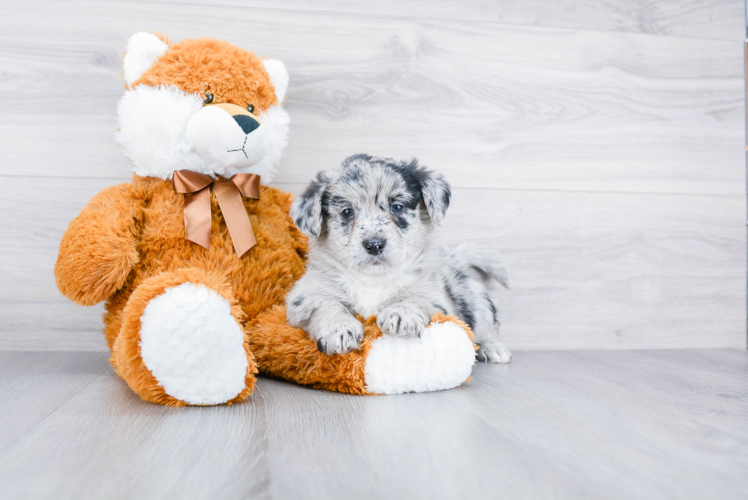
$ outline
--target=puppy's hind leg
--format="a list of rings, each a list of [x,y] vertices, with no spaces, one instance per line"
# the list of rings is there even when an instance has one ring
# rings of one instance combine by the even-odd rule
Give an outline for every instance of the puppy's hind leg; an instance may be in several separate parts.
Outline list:
[[[459,315],[472,329],[476,338],[476,342],[479,346],[477,357],[479,361],[498,363],[509,363],[511,359],[511,353],[499,339],[499,324],[496,307],[487,292],[483,284],[470,278],[461,272],[457,272],[446,284],[448,294],[459,310]]]
[[[479,348],[477,355],[478,361],[498,363],[509,363],[512,358],[511,352],[499,339],[499,322],[495,317],[495,307],[489,296],[485,292],[481,296],[483,303],[478,306],[482,309],[494,311],[494,317],[492,321],[487,318],[475,324],[474,331]]]

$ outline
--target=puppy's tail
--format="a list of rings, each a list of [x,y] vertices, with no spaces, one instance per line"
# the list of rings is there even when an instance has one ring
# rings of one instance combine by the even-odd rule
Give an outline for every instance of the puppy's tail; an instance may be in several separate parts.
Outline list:
[[[507,264],[503,257],[497,252],[487,247],[475,246],[471,246],[464,244],[460,244],[449,247],[445,249],[445,260],[448,266],[464,272],[471,267],[478,269],[497,281],[506,288],[510,288],[510,278]]]

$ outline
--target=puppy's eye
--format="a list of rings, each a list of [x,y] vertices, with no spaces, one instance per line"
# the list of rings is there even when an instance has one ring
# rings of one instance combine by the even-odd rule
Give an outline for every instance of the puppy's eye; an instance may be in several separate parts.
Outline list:
[[[354,214],[354,210],[350,208],[345,208],[341,213],[344,218],[349,219],[353,218]]]
[[[205,105],[212,104],[214,100],[214,96],[212,93],[206,92],[205,94],[205,98],[203,101],[203,102]]]
[[[247,110],[251,113],[254,113],[255,109],[255,108],[252,104],[248,104],[247,106]]]
[[[391,212],[394,214],[402,214],[404,209],[403,205],[399,204],[393,204],[391,207]]]

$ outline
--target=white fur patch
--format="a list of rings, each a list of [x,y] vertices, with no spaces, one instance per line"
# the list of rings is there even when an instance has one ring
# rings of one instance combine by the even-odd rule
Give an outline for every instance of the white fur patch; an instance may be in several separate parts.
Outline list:
[[[187,126],[194,115],[204,108],[200,95],[186,93],[173,86],[155,87],[140,85],[125,92],[117,106],[119,132],[114,136],[134,165],[134,171],[137,175],[155,177],[167,180],[171,178],[175,170],[186,169],[212,176],[220,175],[230,177],[237,173],[252,173],[260,175],[263,184],[269,184],[274,178],[283,150],[287,144],[290,119],[286,111],[280,106],[271,106],[266,113],[259,114],[265,138],[265,155],[260,161],[252,165],[225,162],[208,154],[203,154],[195,149],[186,138]],[[245,158],[243,153],[232,153],[238,158]],[[234,145],[230,149],[241,148],[242,144]],[[232,120],[227,113],[226,120]]]
[[[243,344],[244,340],[242,329],[231,314],[229,302],[214,291],[204,286],[191,283],[185,283],[166,290],[163,294],[151,300],[141,318],[141,356],[145,364],[159,383],[170,396],[192,405],[208,405],[225,403],[238,395],[245,387],[245,378],[248,362]]]
[[[475,361],[475,351],[472,343],[463,329],[455,323],[433,323],[427,327],[420,338],[410,337],[383,336],[375,340],[366,360],[365,379],[367,391],[380,394],[394,394],[410,392],[428,392],[453,388],[465,382],[470,375]]]
[[[275,93],[279,103],[283,103],[287,90],[289,82],[289,75],[285,66],[281,60],[273,59],[267,59],[262,61],[269,76],[271,82],[275,89]]]
[[[118,131],[115,138],[134,165],[134,171],[137,175],[170,179],[174,170],[187,169],[207,174],[212,173],[212,166],[192,149],[185,139],[186,126],[191,117],[202,108],[203,104],[199,96],[185,93],[173,86],[154,87],[141,85],[124,93],[117,106],[118,118]]]
[[[272,182],[278,169],[280,162],[281,156],[288,142],[290,122],[290,117],[284,107],[279,105],[273,105],[266,112],[260,113],[259,117],[262,121],[263,127],[265,127],[265,133],[267,145],[267,151],[265,157],[257,164],[249,168],[242,170],[243,173],[250,173],[260,175],[263,184],[268,184]]]
[[[264,158],[267,152],[266,127],[261,125],[249,134],[246,134],[232,116],[221,108],[214,106],[205,106],[194,114],[189,121],[186,131],[186,139],[192,148],[203,156],[211,159],[217,164],[223,165],[227,169],[239,171],[257,164]]]
[[[132,35],[127,42],[127,46],[126,53],[123,60],[123,67],[125,80],[128,86],[141,77],[166,50],[168,50],[168,45],[153,34],[145,32],[139,32]]]

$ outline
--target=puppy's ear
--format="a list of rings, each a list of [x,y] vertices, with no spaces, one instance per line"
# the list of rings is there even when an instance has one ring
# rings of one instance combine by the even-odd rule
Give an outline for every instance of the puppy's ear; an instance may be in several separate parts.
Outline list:
[[[305,234],[312,238],[318,238],[321,232],[323,220],[323,212],[322,201],[326,190],[330,182],[330,177],[324,172],[319,172],[316,177],[307,188],[302,195],[293,202],[290,212],[291,216],[299,229]]]
[[[442,175],[428,170],[423,170],[423,175],[420,181],[421,187],[421,194],[430,217],[435,224],[439,224],[443,219],[450,204],[451,192],[449,184]]]

